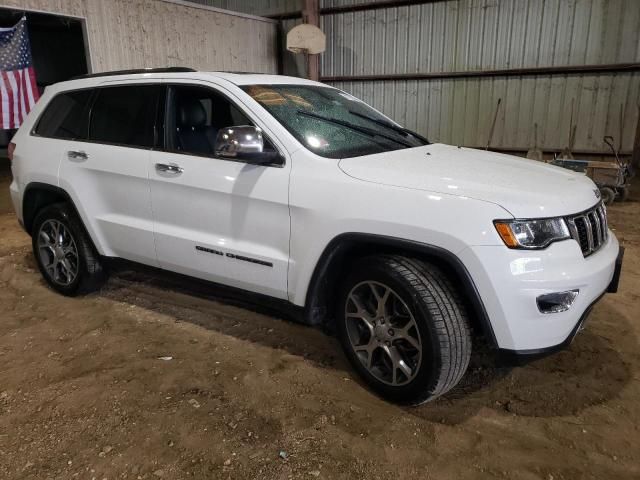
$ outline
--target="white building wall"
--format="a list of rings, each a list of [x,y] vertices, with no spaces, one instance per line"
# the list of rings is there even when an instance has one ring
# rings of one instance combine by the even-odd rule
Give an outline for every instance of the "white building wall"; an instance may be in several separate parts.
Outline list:
[[[277,23],[272,20],[176,0],[0,0],[0,8],[5,7],[21,10],[31,10],[76,17],[85,19],[92,72],[145,67],[184,66],[205,70],[253,71],[267,73],[277,73]]]

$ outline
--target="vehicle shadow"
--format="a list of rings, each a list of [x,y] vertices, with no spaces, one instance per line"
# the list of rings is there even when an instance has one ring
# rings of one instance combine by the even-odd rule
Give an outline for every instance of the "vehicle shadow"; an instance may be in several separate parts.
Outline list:
[[[473,358],[466,375],[457,387],[432,403],[408,410],[412,414],[423,419],[451,425],[462,423],[485,408],[518,416],[533,417],[550,417],[573,416],[590,407],[606,403],[619,395],[632,378],[629,361],[625,360],[622,349],[614,349],[607,338],[599,334],[601,320],[616,313],[609,307],[600,304],[587,323],[587,327],[566,350],[521,366],[512,366],[493,364],[485,358]],[[632,330],[621,315],[614,318],[621,328],[616,335],[621,335],[622,330]],[[626,341],[636,344],[634,335],[628,335]]]
[[[13,211],[13,209],[9,193],[9,186],[12,180],[10,166],[8,159],[0,158],[0,214],[8,213]]]
[[[159,271],[136,265],[134,270],[125,262],[112,265],[110,279],[97,295],[129,304],[171,317],[178,322],[186,322],[267,347],[281,349],[290,354],[306,358],[321,366],[348,371],[349,367],[336,339],[327,335],[320,329],[307,326],[302,323],[302,310],[287,303],[228,287],[169,272]]]
[[[633,351],[634,345],[615,350],[604,334],[607,329],[600,323],[613,318],[617,326],[616,339],[631,328],[624,316],[616,313],[612,307],[603,302],[597,306],[587,324],[587,329],[579,334],[567,350],[523,366],[500,365],[499,360],[488,348],[477,348],[467,373],[459,385],[446,395],[433,402],[414,408],[406,408],[407,413],[429,421],[453,425],[461,423],[485,408],[520,416],[547,417],[574,415],[587,408],[614,399],[631,379],[632,373],[623,351]],[[367,388],[349,366],[336,339],[319,330],[299,323],[301,311],[284,307],[277,302],[265,302],[247,293],[164,272],[125,269],[117,270],[98,295],[167,315],[179,322],[187,322],[228,335],[306,358],[318,365],[342,371],[362,388]],[[625,342],[636,342],[634,334],[625,335]]]

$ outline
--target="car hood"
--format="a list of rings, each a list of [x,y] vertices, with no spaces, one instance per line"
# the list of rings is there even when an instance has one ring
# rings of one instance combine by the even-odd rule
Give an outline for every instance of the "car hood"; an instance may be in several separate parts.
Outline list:
[[[338,163],[341,170],[350,176],[364,181],[449,195],[462,196],[498,204],[517,218],[534,218],[558,216],[578,213],[598,203],[599,193],[593,182],[586,176],[575,172],[524,158],[480,150],[436,144],[426,146],[352,158],[343,159]]]

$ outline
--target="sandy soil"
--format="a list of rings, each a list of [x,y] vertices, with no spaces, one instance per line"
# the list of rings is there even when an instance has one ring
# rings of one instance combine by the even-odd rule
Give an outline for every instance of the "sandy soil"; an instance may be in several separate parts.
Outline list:
[[[8,162],[8,160],[0,158],[0,214],[11,212],[12,208],[9,194],[8,189],[10,181],[10,168]]]
[[[261,310],[225,300],[216,289],[170,277],[123,270],[112,277],[101,292],[83,298],[67,299],[48,290],[36,270],[27,237],[19,228],[13,213],[0,213],[0,479],[69,479],[288,478],[575,479],[640,478],[640,355],[637,342],[640,331],[640,202],[637,198],[610,208],[611,225],[628,249],[620,294],[608,296],[596,307],[586,329],[565,352],[527,366],[510,369],[489,368],[477,358],[460,388],[434,403],[415,408],[400,408],[381,400],[364,388],[347,365],[334,338]],[[0,190],[6,193],[6,176]]]

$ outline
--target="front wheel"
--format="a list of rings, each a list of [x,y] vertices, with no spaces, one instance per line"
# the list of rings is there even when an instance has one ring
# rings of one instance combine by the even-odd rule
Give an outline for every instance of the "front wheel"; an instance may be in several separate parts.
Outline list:
[[[337,328],[341,343],[351,364],[371,387],[384,397],[396,402],[415,405],[432,400],[447,392],[459,382],[468,367],[472,346],[470,329],[465,309],[459,294],[443,271],[430,263],[400,256],[385,255],[365,258],[357,263],[343,285],[337,317]]]

